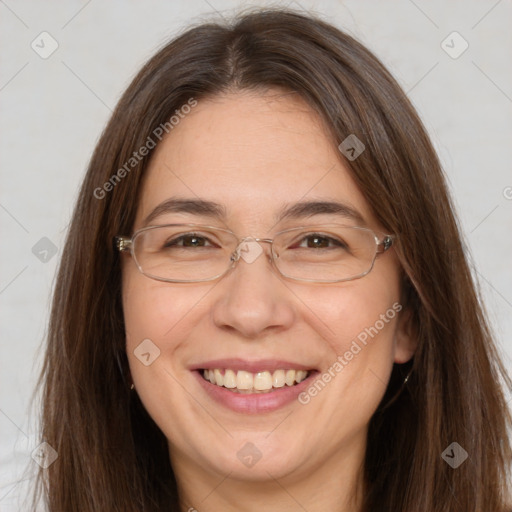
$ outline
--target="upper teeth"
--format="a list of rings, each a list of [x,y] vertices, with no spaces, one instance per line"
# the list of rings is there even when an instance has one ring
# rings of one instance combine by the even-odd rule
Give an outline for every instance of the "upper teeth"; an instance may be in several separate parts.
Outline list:
[[[237,391],[267,391],[273,388],[279,388],[285,385],[292,386],[296,383],[302,382],[307,376],[309,372],[302,370],[286,370],[280,369],[273,372],[265,371],[254,373],[241,370],[237,371],[229,369],[224,370],[218,369],[204,369],[203,374],[204,378],[213,384]]]

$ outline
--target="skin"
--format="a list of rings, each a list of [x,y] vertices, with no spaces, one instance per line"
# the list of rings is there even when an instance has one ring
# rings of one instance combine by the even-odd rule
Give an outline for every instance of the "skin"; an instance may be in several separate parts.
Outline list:
[[[235,269],[216,282],[177,284],[156,281],[140,274],[128,253],[123,256],[123,303],[127,335],[127,352],[133,381],[144,406],[168,439],[170,457],[179,487],[182,510],[215,511],[297,511],[359,511],[364,486],[361,474],[368,424],[384,393],[394,362],[403,363],[412,357],[415,347],[406,310],[391,320],[307,406],[295,401],[274,412],[252,415],[237,413],[211,400],[188,369],[194,363],[231,356],[246,359],[281,358],[326,371],[355,338],[400,300],[400,267],[392,248],[378,257],[371,272],[361,279],[335,284],[310,284],[291,281],[278,276],[265,257],[249,264],[241,260]],[[275,90],[264,93],[234,92],[200,102],[155,149],[143,186],[133,231],[143,227],[143,219],[159,204],[171,196],[215,201],[226,208],[225,220],[186,213],[170,213],[153,220],[151,224],[196,223],[227,227],[241,236],[267,237],[302,222],[289,221],[275,226],[274,216],[283,205],[303,200],[337,200],[356,208],[369,228],[383,232],[351,177],[335,143],[329,137],[317,114],[298,95]],[[149,337],[162,353],[151,365],[145,366],[133,355],[137,345]],[[262,453],[261,459],[250,468],[242,464],[236,454],[249,441]],[[338,216],[322,214],[305,221],[317,223],[344,222]]]

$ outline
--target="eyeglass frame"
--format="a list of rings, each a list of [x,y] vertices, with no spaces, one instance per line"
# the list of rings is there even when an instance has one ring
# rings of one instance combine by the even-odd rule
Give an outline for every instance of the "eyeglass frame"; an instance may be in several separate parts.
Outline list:
[[[273,244],[275,237],[284,233],[295,230],[306,229],[311,229],[317,227],[326,227],[326,225],[302,226],[286,229],[275,234],[273,238],[259,238],[251,236],[240,238],[231,230],[209,225],[185,223],[170,223],[172,224],[155,225],[147,226],[139,229],[134,232],[131,237],[120,235],[114,236],[114,245],[120,253],[129,252],[141,274],[151,279],[163,282],[178,283],[189,283],[208,282],[219,279],[228,273],[231,269],[235,268],[241,256],[241,248],[242,244],[247,242],[270,243],[270,258],[272,267],[282,276],[293,281],[306,282],[322,284],[330,284],[344,282],[359,279],[369,274],[373,268],[378,255],[384,253],[395,243],[396,235],[387,234],[381,233],[383,238],[379,239],[376,233],[370,228],[358,226],[350,226],[342,224],[332,223],[332,224],[349,228],[364,230],[373,234],[376,246],[374,255],[369,269],[365,272],[352,277],[336,280],[316,280],[291,277],[282,272],[276,264],[276,260],[279,256],[275,254]],[[237,240],[237,244],[230,258],[231,263],[224,272],[213,277],[209,278],[194,280],[181,280],[162,278],[147,274],[142,269],[134,253],[134,242],[137,236],[146,231],[159,228],[169,227],[172,226],[183,226],[199,228],[207,228],[231,234]]]

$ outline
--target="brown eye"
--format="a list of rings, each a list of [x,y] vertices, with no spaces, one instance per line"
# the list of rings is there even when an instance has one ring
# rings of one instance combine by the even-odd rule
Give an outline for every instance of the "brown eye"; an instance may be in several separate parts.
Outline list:
[[[303,248],[323,249],[336,247],[339,248],[343,248],[347,246],[341,241],[331,237],[323,235],[317,234],[310,234],[312,235],[305,236],[298,245],[298,247]]]
[[[204,237],[198,235],[190,234],[185,234],[170,240],[164,244],[164,248],[175,247],[204,247],[208,245],[211,245],[208,240]]]
[[[325,237],[315,236],[311,236],[307,238],[307,247],[312,248],[322,248],[329,247],[329,241],[330,240]]]
[[[183,246],[192,247],[201,247],[205,245],[206,241],[205,237],[201,237],[193,235],[187,235],[182,237],[182,244]]]

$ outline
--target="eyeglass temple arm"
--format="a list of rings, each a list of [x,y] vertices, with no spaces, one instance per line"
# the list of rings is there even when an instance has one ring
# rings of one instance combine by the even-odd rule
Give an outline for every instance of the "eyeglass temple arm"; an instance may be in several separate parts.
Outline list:
[[[115,237],[114,238],[114,242],[117,249],[121,252],[130,250],[132,242],[131,239],[123,236],[117,236]]]
[[[377,248],[377,253],[382,253],[388,250],[392,245],[395,237],[391,235],[385,235],[383,239],[377,244],[378,250]]]

